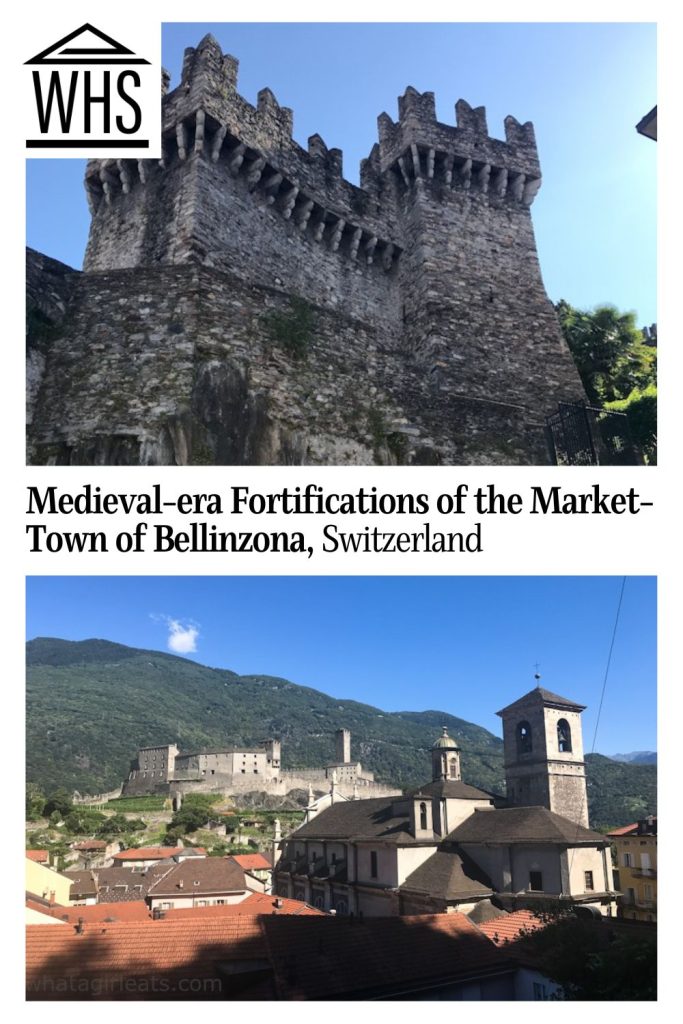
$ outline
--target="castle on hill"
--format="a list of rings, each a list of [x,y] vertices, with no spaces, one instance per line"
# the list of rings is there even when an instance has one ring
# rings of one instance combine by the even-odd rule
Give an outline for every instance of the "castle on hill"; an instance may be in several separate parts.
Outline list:
[[[304,150],[292,137],[293,116],[266,87],[254,107],[237,92],[237,64],[210,35],[185,52],[181,82],[171,93],[165,73],[162,106],[162,159],[89,161],[84,185],[93,219],[82,273],[32,251],[28,257],[28,453],[33,464],[83,465],[294,464],[542,464],[550,461],[544,421],[562,403],[584,403],[585,394],[541,279],[530,209],[542,181],[533,126],[507,116],[504,140],[489,136],[484,108],[457,101],[455,126],[436,121],[434,96],[409,87],[399,101],[397,122],[383,112],[378,119],[378,141],[362,164],[359,188],[342,177],[342,154],[314,134]]]
[[[217,792],[233,794],[257,791],[282,796],[296,789],[327,791],[331,789],[340,797],[349,799],[399,794],[400,790],[375,781],[373,773],[351,758],[351,732],[343,727],[335,732],[335,760],[319,769],[281,769],[281,741],[272,739],[251,748],[220,748],[181,752],[175,743],[141,747],[121,791],[123,796],[162,794],[170,796],[178,806],[186,793]]]

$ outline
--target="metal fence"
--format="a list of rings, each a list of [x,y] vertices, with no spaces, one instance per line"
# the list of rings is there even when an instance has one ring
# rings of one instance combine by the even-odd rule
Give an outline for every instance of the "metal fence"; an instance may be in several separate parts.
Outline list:
[[[551,457],[556,465],[636,465],[642,462],[632,440],[626,414],[580,404],[559,403],[558,412],[546,418],[546,430]]]

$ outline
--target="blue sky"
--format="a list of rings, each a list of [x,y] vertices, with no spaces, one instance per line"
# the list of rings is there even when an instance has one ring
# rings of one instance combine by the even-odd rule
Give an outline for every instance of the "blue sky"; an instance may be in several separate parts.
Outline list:
[[[163,60],[177,86],[184,46],[195,45],[206,31],[212,31],[224,49],[240,59],[239,91],[253,103],[260,87],[271,87],[281,104],[294,108],[294,136],[304,147],[309,134],[320,133],[329,145],[344,149],[344,175],[357,182],[359,163],[376,140],[376,117],[384,110],[397,117],[396,97],[409,85],[435,92],[438,119],[453,124],[456,99],[487,107],[489,134],[502,138],[505,115],[534,121],[545,182],[532,208],[544,280],[551,300],[563,298],[584,309],[605,302],[636,311],[640,325],[656,321],[656,144],[636,134],[634,126],[656,103],[656,27],[649,24],[421,24],[413,25],[201,24],[164,25]],[[79,268],[90,223],[82,187],[83,162],[72,160],[28,160],[27,244]]]
[[[545,687],[589,706],[584,715],[584,743],[590,751],[622,580],[615,577],[29,577],[27,581],[27,637],[51,636],[74,640],[99,637],[136,647],[172,651],[207,665],[247,674],[277,675],[337,697],[362,701],[387,710],[443,710],[501,733],[495,712],[533,687],[536,661]],[[598,751],[606,754],[656,748],[656,585],[654,577],[627,578],[596,745]]]

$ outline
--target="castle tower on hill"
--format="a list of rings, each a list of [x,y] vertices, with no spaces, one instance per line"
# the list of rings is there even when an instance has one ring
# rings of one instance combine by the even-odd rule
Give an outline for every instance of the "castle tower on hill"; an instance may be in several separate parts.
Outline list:
[[[180,86],[163,96],[162,160],[96,160],[88,163],[85,182],[92,222],[82,276],[50,261],[29,264],[29,284],[42,316],[56,320],[47,355],[36,342],[30,409],[32,462],[169,464],[536,464],[549,462],[542,422],[561,402],[586,398],[541,279],[530,212],[541,178],[533,126],[505,118],[505,141],[489,137],[484,109],[456,103],[456,127],[436,121],[434,95],[409,88],[399,100],[398,122],[383,112],[378,119],[379,140],[361,167],[360,188],[342,177],[342,154],[314,134],[305,150],[292,138],[293,114],[263,88],[254,107],[237,92],[238,62],[209,35],[185,53]],[[51,296],[63,289],[68,310],[60,328],[58,313],[40,307],[40,279],[49,280]]]
[[[580,715],[585,707],[539,686],[497,713],[502,718],[507,798],[511,806],[542,806],[585,827],[589,825],[585,766]]]

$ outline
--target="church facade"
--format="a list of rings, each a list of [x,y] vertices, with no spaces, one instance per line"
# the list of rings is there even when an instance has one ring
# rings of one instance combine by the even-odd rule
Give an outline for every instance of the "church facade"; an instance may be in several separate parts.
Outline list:
[[[538,687],[500,712],[504,724],[507,798],[468,785],[461,779],[459,746],[445,731],[432,748],[432,780],[409,795],[335,803],[304,824],[283,842],[274,877],[276,892],[340,914],[379,916],[459,910],[481,920],[502,910],[584,906],[593,914],[613,915],[616,903],[608,839],[588,828],[587,801],[580,721],[581,706]],[[524,793],[531,794],[534,802],[522,803]]]

